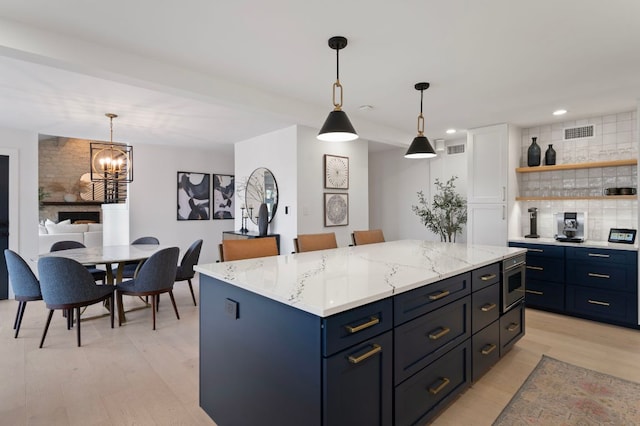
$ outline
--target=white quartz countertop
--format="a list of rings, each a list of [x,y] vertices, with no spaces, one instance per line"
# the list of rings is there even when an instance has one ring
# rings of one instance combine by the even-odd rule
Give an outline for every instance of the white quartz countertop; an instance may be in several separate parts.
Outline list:
[[[460,244],[413,240],[402,240],[382,243],[236,261],[198,265],[194,268],[200,273],[206,275],[321,317],[325,317],[400,293],[490,264],[527,251],[520,248]]]
[[[561,242],[556,240],[553,238],[514,238],[509,240],[509,242],[525,243],[530,244],[538,244],[562,246],[592,248],[601,248],[634,251],[638,251],[638,243],[633,244],[615,243],[611,243],[607,241],[586,240],[580,243]]]

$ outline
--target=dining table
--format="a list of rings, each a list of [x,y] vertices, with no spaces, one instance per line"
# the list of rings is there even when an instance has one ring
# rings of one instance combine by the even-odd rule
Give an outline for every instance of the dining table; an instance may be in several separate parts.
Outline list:
[[[126,245],[99,246],[62,250],[39,255],[39,258],[52,257],[62,257],[74,260],[83,265],[105,265],[106,273],[106,285],[114,285],[122,282],[124,266],[129,263],[138,262],[138,270],[143,262],[155,253],[171,246],[166,245],[148,244],[133,244]],[[118,306],[118,314],[122,322],[126,322],[124,310],[122,306]],[[115,276],[113,272],[114,266],[116,271]]]

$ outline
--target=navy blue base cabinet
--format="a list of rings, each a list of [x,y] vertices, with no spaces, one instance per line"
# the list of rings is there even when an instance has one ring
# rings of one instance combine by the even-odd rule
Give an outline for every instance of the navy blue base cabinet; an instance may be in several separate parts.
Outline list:
[[[534,307],[597,321],[630,327],[638,328],[638,282],[637,277],[638,251],[618,249],[551,245],[510,242],[510,246],[527,248],[526,299],[526,307]]]

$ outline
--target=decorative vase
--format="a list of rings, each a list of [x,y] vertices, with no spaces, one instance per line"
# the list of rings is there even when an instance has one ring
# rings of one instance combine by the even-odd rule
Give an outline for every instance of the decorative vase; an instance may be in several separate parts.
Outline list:
[[[267,235],[268,221],[268,211],[266,203],[262,203],[259,208],[258,217],[258,232],[261,237]]]
[[[77,196],[73,194],[69,193],[65,194],[64,194],[63,198],[65,202],[74,202],[77,200]]]
[[[532,142],[528,149],[527,158],[527,165],[530,167],[536,166],[540,166],[541,160],[541,150],[539,146],[536,141],[537,139],[536,137],[532,137]]]
[[[553,148],[552,144],[549,144],[547,149],[545,153],[545,165],[555,165],[556,163],[556,152]]]

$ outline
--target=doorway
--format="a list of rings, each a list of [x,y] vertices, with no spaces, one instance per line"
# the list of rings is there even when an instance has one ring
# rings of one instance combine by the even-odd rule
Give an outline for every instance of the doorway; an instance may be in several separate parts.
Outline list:
[[[2,258],[2,262],[0,262],[0,300],[8,299],[8,275],[5,261],[4,260],[4,250],[9,248],[9,156],[0,155],[0,252],[3,253]]]

